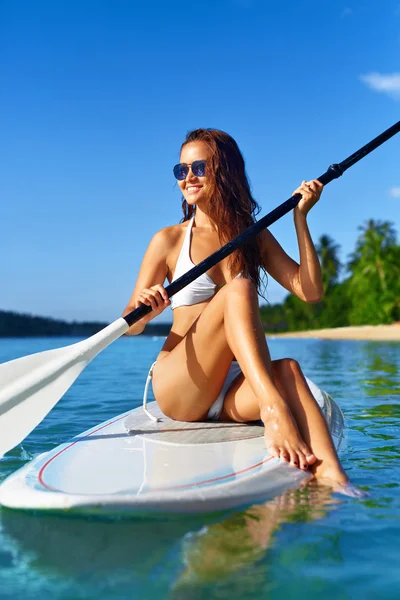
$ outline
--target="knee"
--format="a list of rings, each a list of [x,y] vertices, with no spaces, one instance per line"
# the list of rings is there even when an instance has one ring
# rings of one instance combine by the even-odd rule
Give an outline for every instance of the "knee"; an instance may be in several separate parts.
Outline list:
[[[229,297],[241,295],[242,296],[253,296],[257,297],[257,291],[256,287],[253,282],[249,279],[243,277],[235,278],[226,285],[226,290],[228,298]]]
[[[276,360],[272,362],[272,367],[275,374],[278,378],[285,378],[289,376],[298,375],[302,373],[299,363],[295,359],[291,358],[284,358],[282,359]]]

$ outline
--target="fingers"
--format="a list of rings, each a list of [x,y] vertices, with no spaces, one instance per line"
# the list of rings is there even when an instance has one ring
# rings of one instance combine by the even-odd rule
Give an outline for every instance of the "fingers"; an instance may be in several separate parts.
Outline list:
[[[316,194],[321,195],[323,188],[324,187],[322,183],[317,180],[311,180],[313,181],[305,182],[305,184]]]
[[[293,195],[298,193],[304,196],[316,196],[318,200],[322,192],[324,186],[318,180],[314,180],[308,181],[303,180],[300,186],[294,190]]]
[[[169,300],[168,295],[165,289],[161,284],[158,284],[154,286],[151,289],[157,290],[160,296],[163,301],[169,304],[170,303]]]
[[[306,215],[308,212],[318,201],[321,195],[323,189],[323,185],[318,180],[314,180],[308,181],[303,180],[301,184],[293,193],[293,195],[300,194],[302,197],[297,206],[298,210]]]
[[[161,299],[158,293],[148,289],[144,289],[138,296],[137,301],[139,304],[143,304],[151,307],[153,311],[156,311],[161,303]]]
[[[165,289],[162,285],[157,284],[148,289],[144,289],[137,297],[137,305],[143,304],[147,306],[151,306],[152,310],[156,312],[160,312],[166,308],[170,303],[167,293]]]

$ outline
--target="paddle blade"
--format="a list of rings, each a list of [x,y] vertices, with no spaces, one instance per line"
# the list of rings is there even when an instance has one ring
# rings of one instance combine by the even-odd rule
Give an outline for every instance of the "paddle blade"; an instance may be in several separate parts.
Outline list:
[[[6,452],[21,442],[43,419],[65,393],[89,362],[103,349],[128,330],[128,324],[121,318],[87,340],[62,348],[47,351],[20,358],[0,365],[0,458]]]
[[[37,355],[24,357],[19,365],[17,360],[6,364],[19,372],[28,368],[30,377],[21,376],[22,390],[19,385],[6,386],[4,394],[0,392],[0,457],[23,440],[43,419],[65,393],[88,363],[84,361],[75,362],[70,356],[65,356],[66,349],[63,348],[64,354],[61,361],[65,363],[62,367],[56,366],[59,361],[57,356],[49,356],[40,356],[44,364],[38,366]],[[35,358],[34,372],[30,363],[29,358]],[[0,382],[2,373],[0,369]]]

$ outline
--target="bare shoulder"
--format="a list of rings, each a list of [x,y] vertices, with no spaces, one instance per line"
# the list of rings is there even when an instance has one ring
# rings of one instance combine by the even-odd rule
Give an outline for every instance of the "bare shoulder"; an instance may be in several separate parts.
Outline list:
[[[162,257],[167,267],[167,277],[169,281],[171,281],[180,250],[188,224],[188,222],[178,224],[166,227],[156,232],[152,239],[150,246],[154,254],[159,257]]]
[[[152,241],[152,243],[160,247],[167,249],[171,249],[177,245],[181,240],[183,236],[187,226],[187,222],[182,223],[166,227],[161,229],[154,234]]]

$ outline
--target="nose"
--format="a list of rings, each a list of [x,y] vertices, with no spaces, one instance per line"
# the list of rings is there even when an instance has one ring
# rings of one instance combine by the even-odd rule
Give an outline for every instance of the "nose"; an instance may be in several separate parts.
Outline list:
[[[188,181],[194,178],[195,179],[197,178],[194,174],[192,170],[191,164],[188,168],[189,169],[187,175],[185,179]]]

